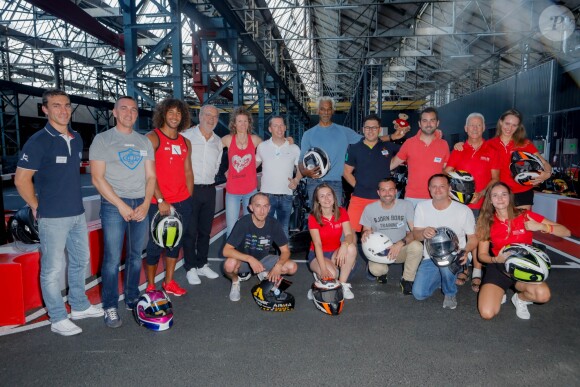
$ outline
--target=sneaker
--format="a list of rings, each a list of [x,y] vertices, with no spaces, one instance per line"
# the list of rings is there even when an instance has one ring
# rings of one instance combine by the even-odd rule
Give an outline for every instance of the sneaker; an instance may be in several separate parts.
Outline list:
[[[117,328],[121,326],[122,326],[122,321],[118,313],[116,308],[109,308],[104,311],[104,316],[105,324],[110,328]]]
[[[387,284],[388,280],[386,273],[385,275],[383,275],[376,277],[376,281],[379,283],[383,284]]]
[[[521,319],[527,320],[530,319],[530,313],[529,313],[527,305],[532,304],[532,302],[523,301],[518,297],[518,293],[515,293],[511,299],[511,300],[514,305],[516,309],[516,315]]]
[[[309,300],[313,300],[313,294],[312,289],[309,289],[307,293],[307,299]]]
[[[261,282],[268,276],[269,272],[266,270],[257,274],[257,277],[260,282]]]
[[[230,300],[234,302],[239,301],[241,297],[240,292],[240,283],[238,282],[232,282],[231,288],[229,296]]]
[[[249,280],[251,278],[252,274],[251,272],[247,272],[245,273],[239,273],[238,276],[240,282],[243,282]]]
[[[208,278],[209,279],[217,279],[220,275],[214,271],[210,268],[208,264],[205,264],[202,268],[198,268],[196,273],[200,276],[204,276]]]
[[[190,285],[196,285],[201,284],[201,281],[198,275],[198,269],[194,268],[193,268],[189,270],[188,269],[186,276],[187,280]]]
[[[504,294],[502,298],[501,304],[503,305],[504,304],[507,302],[507,294]]]
[[[69,319],[65,319],[51,324],[51,331],[57,334],[64,336],[71,336],[76,335],[82,333],[82,329],[75,324]]]
[[[414,282],[412,281],[408,281],[401,277],[400,284],[403,295],[411,295],[412,293],[412,289]]]
[[[184,295],[188,292],[187,291],[179,286],[179,284],[175,281],[173,280],[167,284],[164,282],[162,286],[166,293],[174,295],[179,297],[180,296]]]
[[[341,283],[343,292],[344,299],[354,299],[354,295],[352,291],[351,290],[351,284],[349,283]]]
[[[456,309],[457,305],[457,303],[456,296],[445,296],[443,304],[443,308],[448,309]]]
[[[145,292],[155,291],[156,289],[156,285],[154,284],[148,284],[147,288],[146,286]]]
[[[91,318],[100,317],[104,315],[104,312],[102,308],[92,305],[90,305],[86,310],[82,311],[77,311],[71,310],[71,319],[74,320],[78,320],[86,318]]]

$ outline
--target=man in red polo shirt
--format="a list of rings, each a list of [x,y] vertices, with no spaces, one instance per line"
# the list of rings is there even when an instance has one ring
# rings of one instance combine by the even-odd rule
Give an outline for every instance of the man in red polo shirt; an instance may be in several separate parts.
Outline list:
[[[445,171],[447,173],[457,170],[469,172],[473,176],[475,183],[475,194],[468,206],[472,211],[476,219],[479,213],[487,188],[499,180],[500,171],[498,158],[495,150],[484,140],[482,136],[485,129],[485,121],[483,115],[479,113],[472,113],[467,117],[465,128],[468,138],[464,144],[462,150],[453,150],[450,155]],[[472,253],[473,261],[472,288],[474,292],[478,292],[481,281],[481,265],[477,259],[477,248]],[[468,272],[459,273],[458,280],[460,285],[464,283],[468,278]]]
[[[405,193],[405,199],[413,203],[414,207],[419,201],[429,200],[430,196],[428,188],[428,181],[431,176],[442,172],[449,158],[449,147],[447,142],[441,138],[441,134],[437,129],[439,125],[438,113],[435,108],[429,107],[421,111],[419,125],[420,129],[416,135],[405,142],[395,157],[391,160],[391,170],[395,168],[406,161],[408,168],[408,181]]]

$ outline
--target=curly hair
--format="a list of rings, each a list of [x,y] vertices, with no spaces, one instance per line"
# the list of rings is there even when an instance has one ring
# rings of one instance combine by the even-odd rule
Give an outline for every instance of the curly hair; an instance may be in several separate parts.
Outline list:
[[[176,99],[171,98],[167,98],[157,104],[153,116],[153,126],[156,128],[160,128],[164,126],[167,113],[170,109],[176,108],[180,111],[181,115],[181,121],[178,127],[178,133],[190,127],[190,115],[188,106],[183,101]]]
[[[248,135],[252,135],[253,125],[253,119],[251,114],[243,107],[238,107],[234,109],[230,115],[230,119],[229,123],[230,133],[232,136],[236,134],[236,130],[235,121],[238,115],[245,115],[248,119],[249,126],[248,131]]]
[[[527,139],[526,132],[525,128],[523,124],[523,116],[518,110],[514,109],[509,109],[501,115],[497,122],[496,131],[496,137],[501,136],[502,132],[501,130],[501,126],[503,122],[507,116],[512,115],[518,118],[519,122],[518,127],[512,136],[513,141],[515,146],[519,147],[525,144]]]
[[[311,213],[314,217],[319,225],[323,227],[322,214],[322,208],[318,199],[318,192],[323,188],[328,188],[332,193],[334,200],[333,208],[333,212],[334,220],[338,221],[340,214],[337,196],[334,190],[328,183],[322,183],[316,187],[314,191],[312,199],[313,199],[313,207]]]
[[[508,214],[508,232],[505,237],[507,238],[511,231],[511,221],[525,211],[515,207],[514,199],[514,195],[509,186],[502,182],[496,182],[486,191],[485,198],[478,217],[476,229],[476,235],[480,241],[488,241],[490,238],[490,232],[491,226],[494,222],[495,208],[492,202],[491,197],[493,189],[499,186],[505,187],[509,195],[509,203],[507,208]]]

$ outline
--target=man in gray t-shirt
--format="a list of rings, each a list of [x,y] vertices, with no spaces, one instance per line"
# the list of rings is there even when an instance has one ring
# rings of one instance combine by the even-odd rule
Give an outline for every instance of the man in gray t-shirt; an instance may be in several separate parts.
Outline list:
[[[145,136],[133,131],[132,127],[136,121],[138,113],[136,101],[130,97],[121,97],[115,104],[113,112],[117,122],[117,126],[95,137],[90,147],[89,156],[93,183],[101,195],[101,209],[100,213],[104,239],[104,254],[102,268],[102,299],[105,312],[105,322],[108,327],[115,328],[121,326],[122,322],[117,312],[118,306],[118,283],[119,267],[125,234],[127,238],[127,247],[125,265],[125,285],[124,294],[127,307],[132,308],[137,301],[140,292],[138,288],[142,263],[141,257],[149,227],[148,214],[149,207],[154,191],[156,179],[153,149],[151,143]]]
[[[404,263],[404,269],[400,284],[403,294],[407,295],[411,294],[416,272],[422,258],[423,249],[422,244],[414,239],[413,234],[414,209],[411,203],[402,199],[397,199],[397,190],[395,181],[391,178],[381,179],[378,186],[379,201],[369,204],[364,210],[359,223],[363,226],[362,241],[365,242],[371,232],[379,232],[387,236],[394,243],[389,252],[389,257],[396,263]],[[383,283],[387,282],[388,265],[369,261],[368,268],[371,274],[377,277],[377,281]]]

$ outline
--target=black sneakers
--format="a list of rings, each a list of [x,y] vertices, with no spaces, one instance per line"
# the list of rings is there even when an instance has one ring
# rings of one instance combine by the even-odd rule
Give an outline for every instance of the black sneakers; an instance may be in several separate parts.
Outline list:
[[[412,293],[413,282],[412,281],[408,281],[402,278],[401,277],[400,284],[403,295],[411,295]]]
[[[388,280],[387,277],[386,273],[385,275],[383,275],[376,277],[376,281],[379,283],[384,284],[386,284]]]

